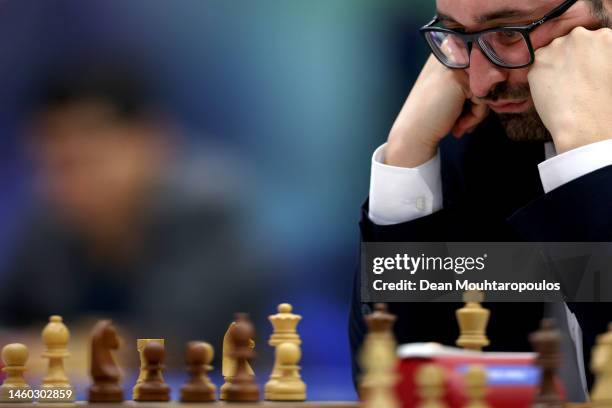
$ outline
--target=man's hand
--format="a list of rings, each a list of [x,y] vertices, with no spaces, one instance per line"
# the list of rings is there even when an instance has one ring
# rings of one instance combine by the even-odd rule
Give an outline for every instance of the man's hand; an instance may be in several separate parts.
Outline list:
[[[426,162],[435,156],[440,140],[452,131],[456,137],[461,137],[467,132],[472,131],[488,114],[487,106],[472,96],[469,90],[467,75],[464,70],[451,70],[446,68],[432,55],[426,63],[391,130],[385,155],[386,164],[402,167],[416,167]]]
[[[528,76],[532,95],[536,109],[543,122],[552,135],[557,152],[562,153],[589,144],[607,139],[612,139],[612,30],[607,28],[592,32],[579,26],[566,36],[555,39],[551,44],[536,51],[536,60]]]

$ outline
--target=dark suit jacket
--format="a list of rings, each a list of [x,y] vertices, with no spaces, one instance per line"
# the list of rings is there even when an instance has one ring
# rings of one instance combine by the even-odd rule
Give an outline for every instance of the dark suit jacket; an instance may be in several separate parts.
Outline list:
[[[543,143],[509,141],[496,118],[492,115],[474,133],[459,140],[447,136],[440,145],[443,198],[443,210],[413,221],[391,226],[377,226],[368,219],[368,202],[363,205],[360,225],[362,242],[420,241],[428,242],[463,241],[549,241],[553,242],[608,241],[612,239],[612,165],[579,178],[544,195],[537,166],[544,158]],[[458,332],[454,311],[462,305],[443,303],[430,303],[425,306],[412,303],[392,303],[389,309],[398,316],[395,332],[399,344],[413,342],[434,341],[449,345],[454,345]],[[544,312],[544,305],[537,303],[486,304],[492,313],[487,333],[492,343],[488,350],[507,351],[531,351],[527,335],[536,330]],[[569,304],[570,309],[575,313],[583,331],[584,355],[587,371],[592,347],[598,334],[606,331],[608,321],[612,321],[612,310],[607,305],[587,304]],[[356,274],[350,318],[350,335],[355,379],[360,371],[354,360],[366,331],[362,316],[369,311],[369,306],[360,302],[359,270]]]

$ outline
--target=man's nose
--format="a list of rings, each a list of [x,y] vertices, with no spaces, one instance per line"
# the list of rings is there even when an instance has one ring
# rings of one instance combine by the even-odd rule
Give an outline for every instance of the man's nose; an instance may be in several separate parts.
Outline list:
[[[487,58],[478,47],[475,46],[471,52],[470,66],[467,70],[469,78],[470,88],[474,96],[481,98],[486,97],[496,84],[507,80],[508,70],[496,66],[491,62]]]

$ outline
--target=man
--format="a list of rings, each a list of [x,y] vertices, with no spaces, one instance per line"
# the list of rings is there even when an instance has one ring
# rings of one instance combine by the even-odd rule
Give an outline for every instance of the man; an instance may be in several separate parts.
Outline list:
[[[142,75],[129,68],[99,63],[94,67],[77,65],[61,74],[52,75],[39,86],[32,112],[28,119],[29,136],[25,139],[32,161],[39,200],[27,214],[29,219],[7,268],[0,271],[0,328],[37,324],[38,328],[53,314],[61,314],[73,329],[86,318],[111,317],[133,334],[163,336],[172,334],[171,357],[182,355],[185,341],[214,333],[224,333],[236,310],[258,311],[266,280],[241,243],[239,197],[216,187],[220,178],[232,186],[230,168],[220,163],[219,149],[181,149],[174,124],[166,111],[162,111]],[[213,339],[220,346],[220,336]]]
[[[392,129],[387,142],[373,154],[370,199],[364,206],[361,225],[362,241],[609,241],[612,237],[612,69],[612,32],[609,27],[612,4],[609,0],[518,0],[511,2],[500,0],[437,0],[437,19],[421,30],[434,53],[426,63]],[[586,395],[585,367],[596,333],[603,332],[612,316],[603,306],[522,304],[491,304],[492,316],[489,328],[492,349],[508,351],[530,350],[527,337],[545,313],[557,316],[571,346],[565,357],[563,374],[571,399],[581,401]],[[424,307],[413,304],[391,304],[391,310],[399,315],[396,333],[399,342],[434,341],[452,345],[456,339],[454,315],[455,304],[429,304]],[[364,331],[363,314],[369,312],[369,305],[362,305],[359,298],[359,278],[357,274],[350,326],[352,352],[357,353]]]

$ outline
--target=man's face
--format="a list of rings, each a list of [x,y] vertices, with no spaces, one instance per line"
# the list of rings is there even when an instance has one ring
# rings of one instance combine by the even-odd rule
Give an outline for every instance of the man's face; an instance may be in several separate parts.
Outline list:
[[[142,124],[122,121],[117,119],[112,108],[104,103],[92,101],[51,109],[40,115],[36,122],[33,150],[37,173],[37,180],[46,201],[65,218],[87,229],[95,228],[97,223],[110,223],[128,206],[143,189],[159,164],[158,148],[151,135],[146,133],[148,128]]]
[[[469,78],[469,85],[473,94],[487,103],[492,111],[497,113],[505,127],[509,138],[516,140],[531,140],[546,141],[551,139],[550,134],[544,126],[536,112],[529,90],[528,77],[529,67],[521,69],[506,69],[498,67],[491,63],[477,46],[473,46],[470,67],[465,70]],[[563,0],[514,0],[510,2],[506,0],[437,0],[438,15],[443,16],[442,22],[446,28],[463,30],[471,32],[504,26],[529,24],[541,18],[561,4]],[[589,1],[579,1],[563,15],[547,22],[533,31],[530,36],[534,49],[546,46],[556,38],[566,35],[574,28],[580,26],[592,29],[599,28],[603,25],[602,19],[595,17]]]

